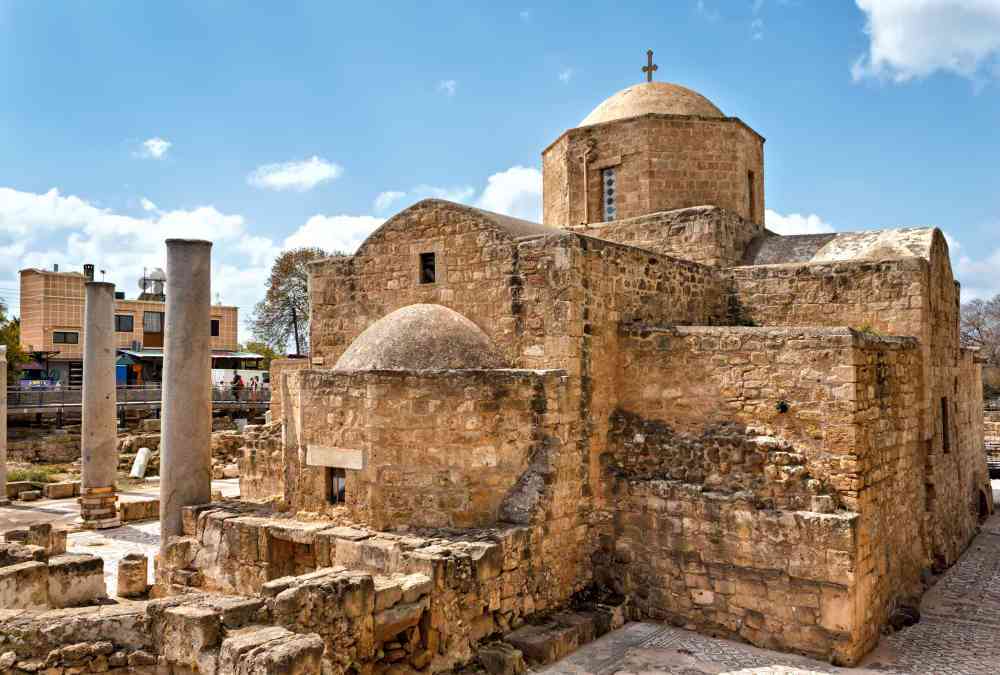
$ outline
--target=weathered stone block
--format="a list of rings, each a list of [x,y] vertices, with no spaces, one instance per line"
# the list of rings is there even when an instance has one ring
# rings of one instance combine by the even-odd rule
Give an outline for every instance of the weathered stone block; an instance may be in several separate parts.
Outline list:
[[[199,658],[204,651],[214,648],[219,644],[222,634],[221,613],[215,609],[199,606],[180,606],[167,609],[164,613],[164,621],[160,653],[168,662],[193,668],[198,668]]]
[[[503,642],[496,642],[480,647],[477,652],[477,658],[485,670],[492,675],[522,675],[526,670],[523,656],[521,652],[511,645]]]
[[[44,485],[43,489],[44,495],[46,499],[58,499],[71,498],[77,495],[79,490],[79,481],[62,481],[64,482],[49,483]]]
[[[322,672],[321,660],[324,649],[323,640],[316,634],[298,635],[279,627],[245,629],[222,642],[219,661],[220,673],[245,673],[249,675],[312,675]]]
[[[103,573],[103,559],[90,554],[64,554],[50,558],[49,562],[48,589],[49,601],[52,607],[73,607],[94,604],[107,597],[107,591]]]
[[[390,640],[403,631],[418,624],[427,606],[427,602],[417,602],[417,603],[397,605],[389,609],[374,614],[374,635],[377,643],[382,643]]]
[[[25,562],[0,568],[0,608],[7,609],[47,609],[49,605],[49,586],[48,582],[49,568],[45,562]]]
[[[130,553],[119,561],[117,573],[117,593],[118,597],[131,598],[140,597],[146,594],[149,588],[148,577],[148,559],[145,555],[138,553]]]

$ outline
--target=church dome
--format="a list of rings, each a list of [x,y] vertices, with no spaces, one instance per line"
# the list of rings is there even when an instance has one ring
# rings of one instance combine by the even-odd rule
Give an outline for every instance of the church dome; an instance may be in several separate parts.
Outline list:
[[[672,115],[684,115],[719,118],[724,117],[723,113],[710,101],[699,93],[679,85],[663,82],[643,82],[620,91],[603,101],[578,126],[585,126],[634,117],[652,113]]]
[[[401,308],[383,317],[371,325],[356,338],[336,363],[334,370],[356,371],[361,370],[430,370],[453,369],[488,369],[505,367],[504,360],[488,336],[475,324],[460,314],[444,306],[432,304],[416,304]]]

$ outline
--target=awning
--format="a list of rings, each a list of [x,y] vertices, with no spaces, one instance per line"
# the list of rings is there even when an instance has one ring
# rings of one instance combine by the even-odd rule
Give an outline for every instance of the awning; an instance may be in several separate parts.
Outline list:
[[[141,350],[119,349],[117,353],[140,359],[162,359],[164,355],[163,349],[145,349]],[[220,350],[212,350],[211,358],[228,358],[251,359],[264,358],[263,355],[250,352],[239,352]]]

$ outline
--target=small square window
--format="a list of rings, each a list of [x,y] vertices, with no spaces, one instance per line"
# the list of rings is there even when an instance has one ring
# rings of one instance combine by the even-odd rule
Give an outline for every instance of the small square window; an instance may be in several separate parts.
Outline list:
[[[210,334],[213,337],[218,337],[220,333],[220,320],[216,319],[211,319]]]
[[[328,503],[333,504],[344,504],[346,501],[346,473],[344,469],[340,468],[326,468],[326,494]]]
[[[431,252],[421,253],[419,258],[420,266],[420,284],[433,284],[436,280],[436,274],[435,253]]]
[[[53,344],[79,344],[79,332],[55,331],[53,334]]]
[[[125,315],[115,314],[115,331],[117,332],[132,333],[134,329],[134,319],[132,315]]]

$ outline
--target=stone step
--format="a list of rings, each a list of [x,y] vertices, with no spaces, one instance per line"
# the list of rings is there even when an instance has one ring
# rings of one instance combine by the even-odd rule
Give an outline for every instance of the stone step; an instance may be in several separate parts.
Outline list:
[[[559,612],[542,623],[525,625],[508,634],[502,639],[520,654],[498,647],[488,652],[490,659],[481,659],[484,666],[494,675],[516,672],[519,655],[530,666],[548,665],[563,658],[582,646],[608,632],[624,625],[624,610],[622,606],[599,605],[588,609]]]

